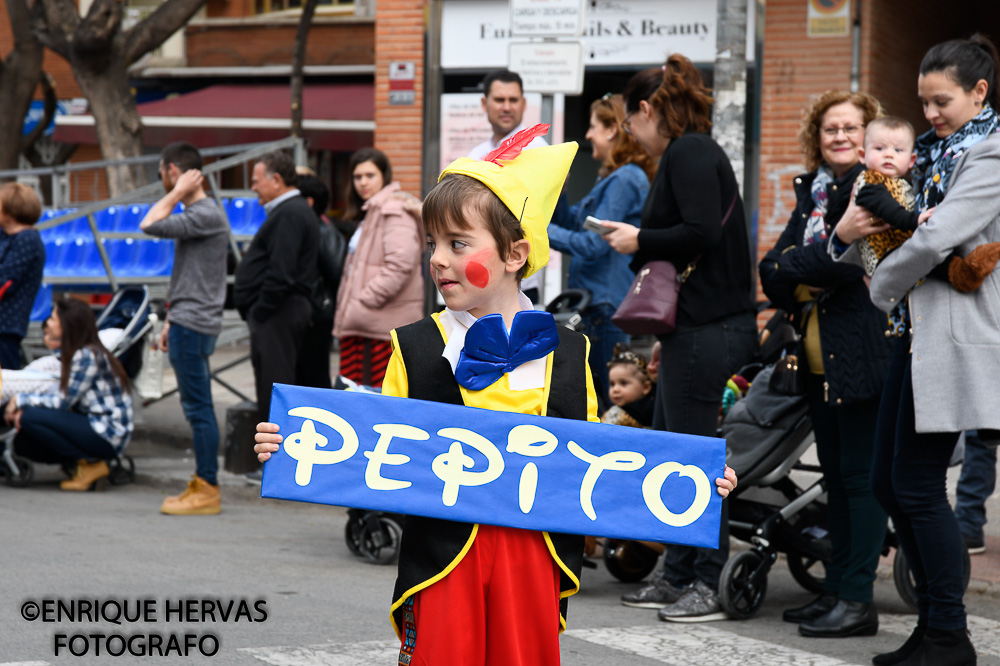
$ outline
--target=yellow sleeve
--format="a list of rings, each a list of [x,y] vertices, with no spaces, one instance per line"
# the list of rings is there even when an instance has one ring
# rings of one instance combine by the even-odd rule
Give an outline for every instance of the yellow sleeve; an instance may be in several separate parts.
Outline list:
[[[399,348],[395,330],[391,330],[391,336],[392,352],[382,384],[382,394],[397,397],[408,397],[408,380],[405,366]]]
[[[587,361],[585,370],[586,382],[587,404],[587,420],[590,422],[600,422],[600,418],[598,414],[598,403],[592,375],[589,364]],[[589,361],[590,347],[589,339],[586,339],[586,348],[587,352],[586,357]]]

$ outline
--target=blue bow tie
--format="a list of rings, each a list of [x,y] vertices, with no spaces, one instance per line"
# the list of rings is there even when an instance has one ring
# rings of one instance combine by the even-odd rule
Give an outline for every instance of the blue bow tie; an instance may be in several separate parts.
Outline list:
[[[479,319],[468,329],[464,346],[455,369],[455,377],[459,384],[469,390],[482,390],[496,382],[504,374],[513,370],[523,363],[544,357],[559,345],[558,332],[553,316],[549,313],[538,311],[522,311],[515,315],[509,336],[501,315],[496,313],[487,315]]]

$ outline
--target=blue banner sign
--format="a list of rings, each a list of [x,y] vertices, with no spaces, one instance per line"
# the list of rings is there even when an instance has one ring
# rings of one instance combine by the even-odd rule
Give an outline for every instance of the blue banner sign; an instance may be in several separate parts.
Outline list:
[[[280,426],[281,447],[264,466],[262,496],[536,530],[658,541],[714,548],[718,545],[722,498],[717,494],[714,480],[724,474],[725,440],[547,417],[510,413],[377,395],[274,384],[269,418]]]

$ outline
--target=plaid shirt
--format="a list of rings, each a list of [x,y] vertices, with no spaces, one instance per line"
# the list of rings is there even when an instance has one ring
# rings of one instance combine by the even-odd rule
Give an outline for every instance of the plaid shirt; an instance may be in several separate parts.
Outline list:
[[[126,445],[133,430],[133,413],[131,395],[123,390],[112,370],[105,355],[88,346],[80,349],[74,354],[71,365],[69,381],[66,390],[54,393],[22,393],[14,397],[19,408],[32,407],[74,411],[88,415],[90,425],[97,434],[107,441],[120,453]]]

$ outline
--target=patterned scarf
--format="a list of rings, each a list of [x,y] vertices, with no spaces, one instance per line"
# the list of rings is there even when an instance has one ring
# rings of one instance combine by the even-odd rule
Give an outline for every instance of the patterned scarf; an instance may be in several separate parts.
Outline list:
[[[913,184],[916,195],[916,205],[918,210],[923,212],[939,204],[945,196],[953,169],[964,152],[994,132],[1000,130],[1000,116],[987,104],[976,116],[949,136],[939,140],[933,129],[920,136],[916,142],[917,161],[912,171]]]
[[[987,102],[977,115],[953,133],[940,140],[933,129],[920,136],[916,142],[915,149],[917,160],[911,172],[915,194],[916,210],[923,212],[940,204],[945,196],[953,170],[959,159],[967,150],[993,133],[1000,130],[1000,117]],[[910,316],[907,295],[889,314],[890,327],[894,335],[901,338],[910,328]],[[915,287],[923,282],[925,278],[919,281]]]
[[[802,242],[802,246],[808,246],[815,242],[823,242],[827,237],[827,229],[825,219],[828,208],[828,189],[834,180],[834,176],[830,167],[824,164],[819,167],[811,186],[811,197],[815,206],[805,226]]]

